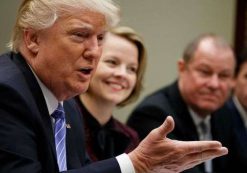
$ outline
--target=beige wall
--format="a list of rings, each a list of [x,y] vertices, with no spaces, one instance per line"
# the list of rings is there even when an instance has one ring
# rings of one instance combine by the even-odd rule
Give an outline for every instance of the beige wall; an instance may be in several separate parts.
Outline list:
[[[18,7],[21,1],[22,0],[0,0],[0,53],[2,53],[7,50],[6,45],[8,42],[11,34],[12,28],[14,25]]]
[[[148,51],[148,66],[145,79],[145,89],[137,103],[115,111],[114,115],[122,121],[125,121],[130,112],[133,108],[144,96],[157,89],[167,84],[175,79],[177,74],[176,65],[177,60],[181,57],[182,52],[186,44],[197,35],[204,32],[212,32],[224,36],[231,44],[233,41],[235,6],[235,0],[115,0],[122,7],[122,20],[121,24],[132,26],[134,28],[144,37]],[[5,46],[9,39],[10,35],[11,29],[14,24],[15,17],[17,8],[21,1],[22,0],[0,0],[0,53],[6,50]]]
[[[177,72],[176,62],[181,56],[185,45],[197,35],[204,32],[213,32],[222,35],[228,42],[233,44],[235,11],[235,0],[118,0],[118,2],[122,8],[122,24],[132,26],[143,35],[148,49],[148,65],[145,78],[145,89],[137,103],[145,96],[155,90],[167,84],[176,78]],[[121,120],[125,121],[130,112],[136,104],[131,105],[115,111],[114,115]]]

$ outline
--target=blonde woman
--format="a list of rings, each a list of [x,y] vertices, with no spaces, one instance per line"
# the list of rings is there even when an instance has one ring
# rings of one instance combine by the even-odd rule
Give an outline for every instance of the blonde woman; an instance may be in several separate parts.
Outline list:
[[[124,152],[128,153],[138,145],[139,141],[137,134],[134,130],[128,127],[114,118],[112,114],[116,106],[124,106],[136,100],[139,95],[142,88],[143,75],[145,70],[146,62],[146,50],[141,38],[131,27],[120,26],[111,30],[106,36],[101,57],[99,61],[98,66],[89,86],[88,92],[81,94],[77,99],[79,105],[83,115],[85,124],[87,152],[93,161],[100,160],[112,157],[120,154]]]

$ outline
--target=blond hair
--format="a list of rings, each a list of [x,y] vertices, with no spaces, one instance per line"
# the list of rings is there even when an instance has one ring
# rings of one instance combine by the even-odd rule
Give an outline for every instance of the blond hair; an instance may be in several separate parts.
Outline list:
[[[145,47],[144,42],[141,36],[133,29],[129,27],[125,26],[117,26],[119,27],[112,28],[110,31],[110,33],[125,39],[129,41],[135,45],[137,47],[138,51],[138,62],[139,64],[137,72],[137,77],[136,84],[132,92],[125,100],[118,104],[119,107],[124,106],[135,101],[139,96],[143,88],[143,84],[144,74],[146,68],[147,60],[147,52]]]
[[[49,27],[53,25],[58,18],[64,15],[72,14],[79,10],[86,10],[99,12],[105,16],[106,22],[107,27],[112,27],[116,25],[119,21],[119,8],[110,0],[24,0],[21,5],[19,9],[15,25],[13,30],[11,39],[9,43],[9,48],[13,51],[18,52],[20,45],[23,40],[23,31],[28,28],[31,28],[37,30],[41,30]]]

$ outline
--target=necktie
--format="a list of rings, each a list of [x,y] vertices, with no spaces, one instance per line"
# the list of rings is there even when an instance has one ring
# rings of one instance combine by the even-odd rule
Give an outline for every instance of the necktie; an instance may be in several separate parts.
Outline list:
[[[209,139],[208,138],[209,129],[208,127],[204,121],[201,121],[199,125],[201,129],[202,134],[201,139],[202,140],[211,140]],[[205,172],[207,173],[211,173],[212,171],[212,160],[207,160],[204,165]]]
[[[208,132],[208,128],[205,122],[203,121],[201,121],[199,125],[201,129],[202,135],[202,139],[200,140],[206,140],[206,137]]]
[[[63,108],[61,104],[59,102],[57,109],[53,112],[51,116],[55,119],[54,131],[55,137],[56,152],[57,156],[57,161],[60,173],[62,171],[68,170],[67,169],[66,152],[66,134],[65,117],[65,113]]]

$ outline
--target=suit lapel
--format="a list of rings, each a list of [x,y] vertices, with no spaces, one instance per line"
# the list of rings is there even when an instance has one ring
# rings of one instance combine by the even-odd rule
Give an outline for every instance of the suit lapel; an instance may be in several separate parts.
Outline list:
[[[34,75],[28,65],[24,59],[21,54],[14,54],[13,57],[13,62],[15,62],[18,67],[19,67],[23,74],[35,100],[37,106],[39,110],[44,126],[45,133],[47,136],[49,143],[50,141],[50,146],[52,150],[53,154],[53,155],[56,159],[55,145],[53,133],[53,130],[50,117],[47,106],[45,100],[44,95],[43,97],[42,91]]]
[[[233,115],[232,117],[234,122],[234,126],[235,134],[240,141],[241,141],[240,145],[244,147],[242,148],[246,148],[247,144],[247,132],[244,124],[240,114],[237,108],[232,99],[226,104],[228,104],[233,113],[232,115]]]
[[[72,99],[64,102],[64,106],[66,117],[67,130],[66,133],[66,139],[67,165],[68,169],[71,168],[75,168],[80,167],[84,164],[86,163],[85,153],[84,136],[82,117],[78,110],[78,109],[75,108],[75,103]]]
[[[184,134],[180,135],[185,137],[185,140],[199,140],[199,137],[197,133],[196,127],[190,114],[187,106],[183,100],[178,87],[178,83],[176,82],[174,83],[173,83],[168,91],[172,106],[174,108],[173,112],[174,111],[175,118],[174,118],[176,122],[175,128],[176,128],[180,129],[178,131],[183,133]]]

